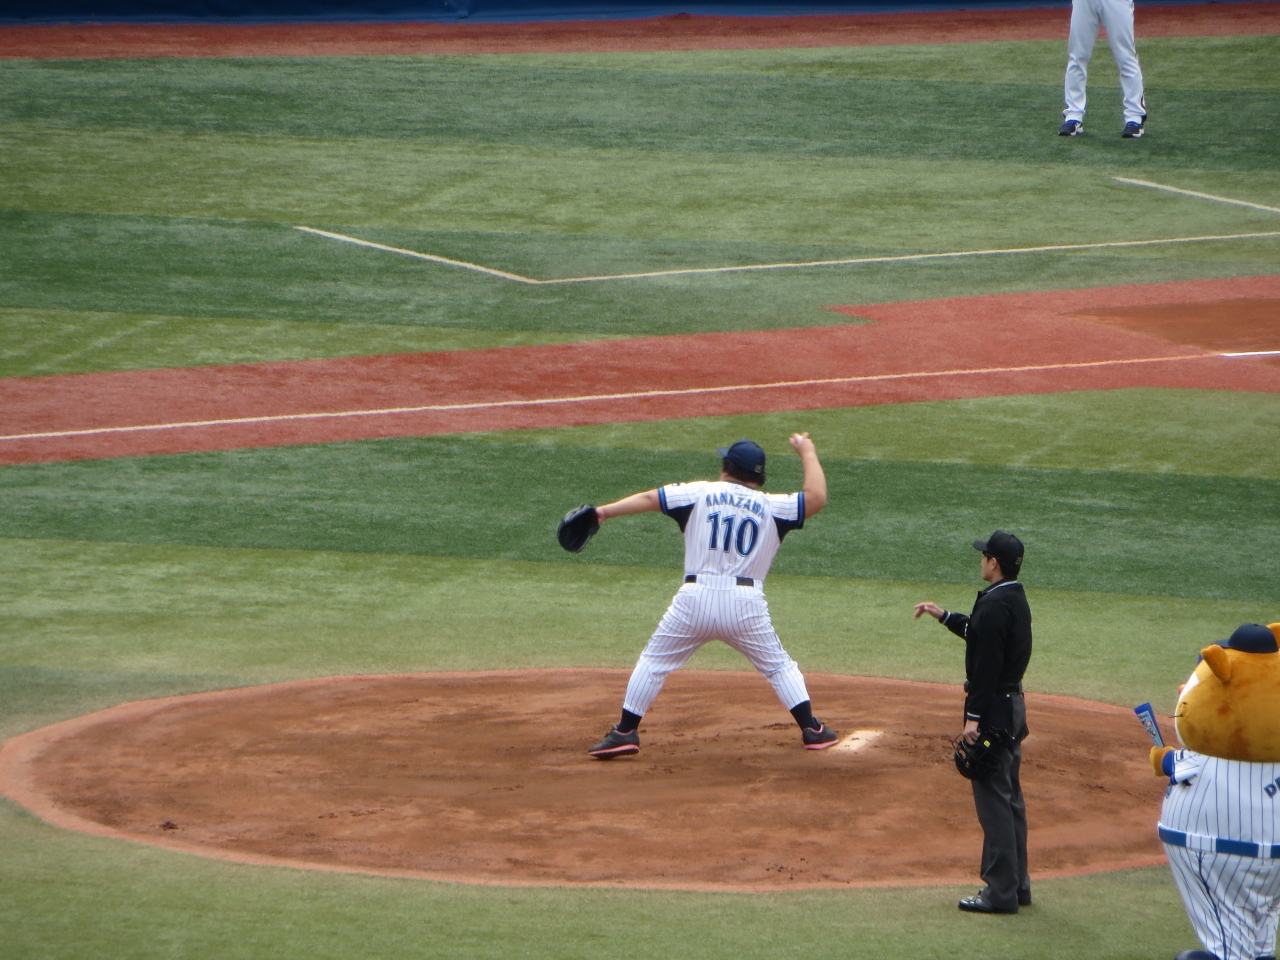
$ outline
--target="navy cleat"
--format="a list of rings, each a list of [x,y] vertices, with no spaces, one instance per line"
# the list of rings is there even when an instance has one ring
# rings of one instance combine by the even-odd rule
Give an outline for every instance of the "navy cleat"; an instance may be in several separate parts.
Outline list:
[[[811,750],[822,750],[834,745],[839,740],[839,735],[824,724],[819,721],[819,725],[816,729],[807,727],[802,728],[802,736],[804,748]]]
[[[1145,116],[1142,121],[1130,121],[1126,123],[1121,134],[1122,138],[1141,138],[1144,134]]]
[[[604,739],[589,749],[589,754],[597,759],[608,760],[617,757],[635,754],[639,752],[639,743],[638,728],[629,732],[623,733],[615,726],[605,735]]]
[[[1073,137],[1079,135],[1083,132],[1083,125],[1081,120],[1066,120],[1061,126],[1058,132],[1058,136],[1066,136]]]

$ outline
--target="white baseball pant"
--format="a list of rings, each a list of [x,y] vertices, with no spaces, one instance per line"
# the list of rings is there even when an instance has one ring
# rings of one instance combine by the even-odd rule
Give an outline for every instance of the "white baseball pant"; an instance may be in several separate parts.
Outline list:
[[[1068,61],[1065,79],[1065,100],[1064,119],[1082,121],[1085,113],[1087,72],[1101,23],[1106,28],[1110,47],[1118,68],[1123,97],[1124,122],[1141,122],[1146,115],[1143,79],[1135,47],[1133,0],[1073,0],[1068,47]]]
[[[782,704],[789,710],[810,699],[802,673],[783,647],[772,625],[766,599],[760,586],[736,586],[736,577],[699,575],[698,582],[684,584],[675,596],[656,630],[641,654],[629,681],[623,705],[625,710],[643,716],[659,693],[668,675],[683,665],[704,643],[720,639],[740,652],[770,683]]]
[[[1277,922],[1280,917],[1280,863],[1269,859],[1195,850],[1164,843],[1174,877],[1197,936],[1206,949],[1223,960],[1248,960],[1275,955]]]

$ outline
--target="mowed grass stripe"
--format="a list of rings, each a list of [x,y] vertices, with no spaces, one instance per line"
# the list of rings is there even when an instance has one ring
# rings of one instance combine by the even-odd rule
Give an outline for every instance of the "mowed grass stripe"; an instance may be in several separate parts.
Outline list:
[[[13,639],[0,649],[0,738],[124,700],[308,676],[578,666],[630,667],[679,584],[679,566],[665,568],[182,546],[0,539],[0,593]],[[1168,710],[1202,646],[1243,622],[1267,618],[1266,604],[1032,588],[1036,622],[1036,655],[1027,682],[1032,689],[1121,703],[1147,699]],[[979,583],[974,562],[969,583],[951,584],[772,575],[767,588],[775,623],[792,655],[810,672],[887,676],[955,684],[963,676],[963,645],[930,621],[912,620],[912,604],[927,599],[966,610]],[[720,643],[700,651],[691,667],[750,670],[740,655]]]
[[[243,866],[59,831],[0,801],[0,836],[5,844],[5,870],[0,875],[0,918],[6,922],[7,951],[14,957],[128,957],[140,960],[257,960],[267,954],[282,960],[343,960],[392,956],[423,960],[493,960],[512,957],[617,960],[635,957],[637,943],[655,960],[799,954],[814,960],[845,960],[853,943],[868,956],[985,960],[993,954],[1038,960],[1060,957],[1065,946],[1075,956],[1121,959],[1168,954],[1194,939],[1165,867],[1042,883],[1037,889],[1038,906],[976,938],[954,916],[959,887],[734,895],[672,892],[478,887]]]
[[[553,335],[557,338],[648,335],[851,323],[850,317],[823,308],[838,305],[1221,276],[1265,275],[1276,272],[1276,240],[902,264],[871,264],[854,268],[648,279],[569,289],[530,287],[451,268],[314,240],[282,224],[142,217],[0,212],[0,308],[212,317],[220,324],[233,320],[323,322],[437,327],[446,330]],[[612,256],[620,263],[734,262],[824,255],[815,249],[774,245],[708,244],[591,237],[429,236],[416,232],[410,241],[487,263],[536,256],[538,269],[553,263],[586,266]],[[117,368],[158,365],[143,352],[132,356],[122,350]],[[197,335],[196,349],[217,349],[216,327]],[[385,231],[380,238],[400,241],[404,232]],[[1218,211],[1220,205],[1174,199]],[[24,338],[14,346],[19,353],[28,349]],[[39,338],[38,327],[21,334]]]
[[[791,451],[785,440],[793,430],[810,431],[824,458],[1146,473],[1171,473],[1280,480],[1280,446],[1267,440],[1280,434],[1280,395],[1221,391],[1138,389],[997,397],[848,408],[476,434],[474,440],[638,450],[677,450],[703,454],[737,437],[753,437],[765,447],[776,476],[790,476]]]
[[[741,243],[737,256],[765,260],[788,254],[818,258],[871,249],[888,253],[920,252],[926,242],[934,248],[1025,246],[1049,241],[1086,242],[1168,235],[1217,233],[1263,228],[1275,219],[1247,208],[1224,210],[1195,198],[1164,196],[1117,183],[1114,175],[1134,175],[1128,164],[1114,171],[972,157],[943,164],[917,158],[880,159],[815,156],[599,148],[299,138],[212,133],[51,128],[31,122],[0,127],[7,148],[0,156],[0,174],[10,185],[4,205],[10,210],[243,220],[399,231],[373,237],[396,246],[422,244],[466,260],[479,254],[467,243],[488,242],[504,268],[534,274],[604,272],[627,248],[593,250],[585,235],[634,245],[625,263],[670,266],[674,258],[704,266]],[[1197,171],[1172,171],[1165,179],[1177,186],[1271,204],[1280,203],[1280,171]],[[1027,215],[1027,205],[1069,194],[1074,202],[1055,210],[1051,223]],[[1107,208],[1123,203],[1123,217]]]
[[[715,455],[668,451],[606,450],[458,440],[445,437],[13,467],[0,470],[1,536],[579,562],[556,546],[553,525],[564,510],[580,501],[602,502],[665,482],[715,475]],[[1028,583],[1054,588],[1245,600],[1279,600],[1280,564],[1272,545],[1280,539],[1280,482],[1270,480],[827,459],[833,506],[780,554],[775,570],[806,575],[963,583],[971,581],[970,558],[956,547],[997,526],[1015,529],[1029,545]],[[592,563],[679,567],[682,543],[669,520],[653,515],[610,525],[581,558]],[[799,486],[794,464],[774,472],[774,488]]]
[[[459,349],[484,349],[583,340],[583,335],[533,331],[491,331],[398,324],[313,322],[292,320],[161,315],[91,311],[0,308],[0,377],[31,376],[136,369],[248,363],[347,356],[428,352]]]
[[[1061,40],[1042,41],[1003,41],[956,44],[916,44],[855,47],[773,48],[738,50],[663,51],[625,53],[511,54],[500,58],[489,55],[469,55],[468,60],[493,65],[496,61],[543,69],[602,70],[632,70],[746,76],[754,73],[815,79],[914,79],[922,76],[947,77],[958,83],[1022,83],[1060,87],[1066,54]],[[1138,41],[1143,62],[1144,79],[1149,88],[1171,89],[1280,91],[1280,79],[1274,69],[1274,56],[1280,45],[1276,35],[1155,38],[1140,35]],[[1090,65],[1090,86],[1115,87],[1119,80],[1110,56]],[[1230,56],[1237,69],[1229,77],[1217,73],[1213,66],[1222,56]]]
[[[0,123],[39,121],[47,126],[211,131],[311,138],[352,137],[705,151],[960,159],[977,157],[1078,165],[1116,163],[1134,152],[1116,136],[1076,150],[1045,135],[1060,105],[1053,87],[1021,83],[955,82],[934,63],[901,78],[750,73],[750,96],[744,96],[742,75],[628,70],[621,58],[612,69],[550,69],[507,59],[424,57],[201,60],[8,61],[0,66],[11,95],[0,106]],[[1236,89],[1230,110],[1223,110],[1221,92],[1182,87],[1163,91],[1162,135],[1142,147],[1145,165],[1159,169],[1221,165],[1260,170],[1276,169],[1280,148],[1272,125],[1280,92]],[[1232,50],[1265,47],[1269,38],[1234,38],[1238,43],[1216,51],[1229,61]],[[1035,50],[1060,72],[1062,55],[1042,45]],[[1003,136],[987,136],[987,125],[998,124]]]

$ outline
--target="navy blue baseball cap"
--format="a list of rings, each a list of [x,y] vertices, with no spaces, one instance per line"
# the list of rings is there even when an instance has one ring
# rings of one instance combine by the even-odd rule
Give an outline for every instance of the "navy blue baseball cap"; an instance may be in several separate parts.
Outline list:
[[[1007,579],[1017,579],[1024,554],[1024,546],[1019,538],[1002,530],[997,530],[985,541],[977,540],[973,542],[973,547],[984,554],[999,560],[1001,572]]]
[[[765,467],[765,453],[761,447],[753,441],[744,439],[736,442],[726,448],[717,448],[717,453],[750,475],[763,479]]]
[[[1217,642],[1217,646],[1253,653],[1273,653],[1280,652],[1276,637],[1270,629],[1266,626],[1254,623],[1242,625],[1235,630],[1229,639]]]

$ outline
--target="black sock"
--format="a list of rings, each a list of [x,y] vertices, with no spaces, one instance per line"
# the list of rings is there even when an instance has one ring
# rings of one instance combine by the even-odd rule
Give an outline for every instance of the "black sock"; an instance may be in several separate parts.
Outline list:
[[[806,728],[816,730],[821,726],[821,722],[814,717],[811,708],[811,701],[806,700],[792,708],[790,712],[797,723],[802,729]]]
[[[623,709],[621,715],[621,719],[616,728],[622,733],[629,733],[637,729],[642,717]]]

